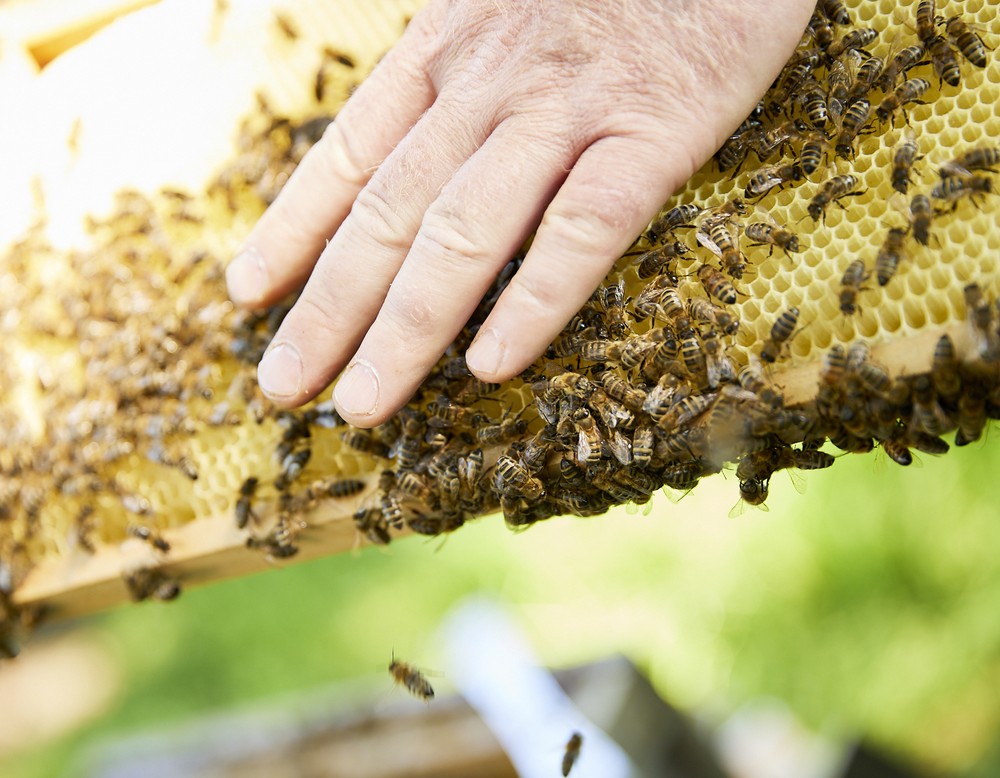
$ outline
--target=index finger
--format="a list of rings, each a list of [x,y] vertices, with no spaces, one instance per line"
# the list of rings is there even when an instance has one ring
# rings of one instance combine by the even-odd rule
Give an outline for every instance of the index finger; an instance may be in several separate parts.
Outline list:
[[[434,100],[436,91],[427,68],[429,43],[433,34],[432,22],[421,23],[418,15],[399,42],[354,93],[314,147],[305,156],[280,193],[248,235],[243,247],[226,269],[228,292],[235,303],[245,307],[261,307],[271,304],[305,283],[325,244],[347,216],[356,197],[378,167]]]

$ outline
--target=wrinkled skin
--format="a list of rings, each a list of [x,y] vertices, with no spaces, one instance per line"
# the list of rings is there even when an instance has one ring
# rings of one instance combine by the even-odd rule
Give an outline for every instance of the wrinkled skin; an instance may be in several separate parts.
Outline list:
[[[598,286],[612,265],[665,202],[711,155],[754,106],[789,57],[804,30],[814,4],[803,0],[629,0],[432,0],[343,109],[248,236],[244,249],[226,271],[230,294],[237,305],[265,306],[305,285],[257,370],[261,387],[281,407],[299,406],[319,393],[347,366],[334,394],[345,420],[366,428],[383,422],[406,402],[465,323],[498,271],[537,227],[531,250],[466,354],[470,369],[483,380],[500,381],[520,373],[541,353]]]

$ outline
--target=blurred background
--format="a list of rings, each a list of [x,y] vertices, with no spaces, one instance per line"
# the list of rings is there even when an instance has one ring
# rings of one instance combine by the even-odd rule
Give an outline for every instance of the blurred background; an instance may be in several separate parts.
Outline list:
[[[648,679],[660,697],[724,739],[750,711],[778,721],[788,736],[757,761],[813,765],[783,772],[732,772],[741,775],[832,775],[843,753],[862,740],[919,775],[995,776],[1000,770],[996,739],[1000,717],[999,525],[993,476],[1000,468],[1000,451],[990,440],[903,469],[880,456],[843,456],[830,471],[810,474],[805,495],[798,495],[788,477],[774,477],[768,510],[727,517],[738,495],[735,480],[717,476],[674,504],[658,494],[649,514],[622,509],[595,519],[554,519],[515,535],[495,516],[471,524],[444,541],[415,538],[187,592],[175,603],[133,606],[38,633],[19,658],[0,667],[0,775],[88,775],[122,739],[168,733],[212,714],[283,709],[297,696],[327,695],[362,716],[395,704],[426,710],[394,685],[386,668],[393,654],[440,674],[431,678],[442,700],[452,684],[440,629],[450,610],[474,593],[502,603],[543,664],[559,669],[624,654]]]

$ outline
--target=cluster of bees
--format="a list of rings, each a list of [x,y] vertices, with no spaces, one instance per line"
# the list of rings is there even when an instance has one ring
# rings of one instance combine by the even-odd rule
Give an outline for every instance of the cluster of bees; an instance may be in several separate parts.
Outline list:
[[[406,407],[381,427],[366,431],[345,425],[328,399],[291,411],[276,411],[256,387],[255,367],[294,299],[260,312],[236,312],[227,301],[222,270],[247,225],[260,214],[331,120],[334,85],[349,86],[355,63],[350,55],[322,48],[312,89],[320,110],[304,120],[277,115],[263,97],[239,134],[239,154],[201,198],[168,189],[155,198],[124,192],[112,217],[93,223],[94,249],[62,256],[34,233],[3,258],[0,288],[12,314],[0,317],[0,597],[1,607],[34,560],[49,554],[89,553],[98,545],[136,539],[148,545],[152,562],[123,575],[132,597],[170,599],[181,590],[167,572],[171,552],[160,531],[198,516],[223,512],[246,537],[247,546],[275,560],[294,556],[313,507],[328,501],[363,502],[353,515],[359,536],[384,545],[401,530],[436,536],[500,508],[509,526],[519,529],[556,514],[597,515],[620,503],[646,503],[661,487],[685,493],[703,477],[735,465],[742,507],[764,503],[772,474],[785,468],[820,469],[835,461],[826,444],[854,453],[880,447],[897,463],[908,464],[913,449],[936,454],[948,450],[942,435],[956,428],[959,445],[980,438],[987,419],[997,416],[997,316],[991,289],[972,283],[965,289],[963,338],[941,335],[929,374],[899,378],[880,365],[863,343],[832,346],[818,371],[815,399],[786,403],[780,377],[798,340],[817,327],[795,303],[772,312],[762,338],[747,334],[761,322],[739,318],[747,292],[767,264],[802,261],[833,209],[863,208],[871,178],[850,167],[866,142],[900,126],[904,129],[883,175],[899,199],[880,250],[853,260],[830,292],[841,317],[854,319],[866,306],[873,274],[882,288],[902,276],[912,254],[936,248],[938,227],[989,204],[1000,150],[985,144],[936,161],[937,180],[919,192],[912,182],[931,154],[909,128],[909,114],[947,89],[959,90],[964,69],[987,66],[989,50],[975,26],[921,1],[890,39],[870,28],[856,28],[841,2],[820,2],[801,44],[768,93],[717,154],[710,175],[737,187],[733,196],[682,203],[663,211],[539,361],[504,386],[480,382],[469,372],[462,356],[521,261],[518,255],[503,269],[464,329]],[[791,195],[814,232],[776,221],[771,204]],[[292,21],[276,32],[300,46]],[[50,367],[27,353],[55,355]],[[58,260],[60,274],[44,273]]]

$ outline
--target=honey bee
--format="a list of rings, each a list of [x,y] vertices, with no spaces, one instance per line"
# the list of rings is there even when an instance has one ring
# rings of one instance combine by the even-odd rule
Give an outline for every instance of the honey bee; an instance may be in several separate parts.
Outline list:
[[[412,665],[395,659],[394,654],[388,667],[390,675],[397,684],[404,687],[414,696],[426,702],[434,698],[434,690],[422,672]]]
[[[585,408],[580,408],[572,413],[572,425],[577,432],[578,440],[576,449],[577,461],[582,465],[595,465],[601,460],[603,445],[602,435],[589,411]]]
[[[798,162],[804,174],[809,177],[821,166],[825,155],[831,147],[828,139],[825,133],[815,132],[807,135],[801,148]]]
[[[743,233],[754,243],[750,245],[759,246],[766,245],[770,247],[768,256],[770,257],[775,247],[779,247],[787,253],[800,251],[799,240],[797,234],[769,219],[769,222],[753,222],[746,225]]]
[[[161,571],[145,567],[140,567],[123,574],[123,580],[132,600],[137,602],[152,598],[163,601],[171,601],[180,595],[181,588],[178,582]]]
[[[470,452],[465,456],[460,457],[457,463],[457,473],[460,484],[459,491],[472,497],[477,493],[479,481],[482,473],[484,461],[483,451],[480,447]],[[528,454],[524,455],[528,462],[534,462],[534,455],[539,458],[538,468],[543,467],[547,459],[549,447],[539,444],[537,455]],[[528,466],[530,470],[535,471],[533,464]]]
[[[868,55],[858,69],[852,86],[848,94],[848,100],[855,100],[865,97],[872,89],[884,69],[885,61],[879,57]]]
[[[391,536],[383,522],[381,509],[370,506],[358,509],[353,516],[356,528],[366,536],[371,543],[378,545],[388,545],[391,541]]]
[[[930,82],[921,78],[913,78],[906,81],[895,88],[891,93],[887,94],[876,110],[876,114],[880,121],[887,121],[897,110],[903,110],[905,115],[905,106],[910,103],[921,105],[926,104],[920,98],[930,87]]]
[[[992,146],[982,146],[959,155],[943,165],[938,171],[941,178],[969,175],[973,170],[983,170],[995,173],[997,167],[1000,163],[1000,147]]]
[[[760,356],[765,362],[773,363],[778,359],[786,344],[794,334],[799,320],[799,311],[798,307],[792,307],[781,314],[772,326],[769,337],[764,343]]]
[[[876,82],[876,86],[885,93],[890,92],[895,86],[897,78],[901,75],[905,75],[909,70],[919,64],[925,52],[925,46],[921,43],[903,48],[888,58],[885,67]]]
[[[690,203],[673,207],[653,222],[647,232],[647,239],[651,242],[655,242],[668,231],[684,226],[693,226],[694,221],[703,209],[696,204]]]
[[[327,46],[323,48],[323,56],[325,61],[337,64],[348,69],[355,69],[357,66],[355,60],[350,55]]]
[[[901,440],[895,439],[886,439],[881,441],[882,448],[889,457],[897,464],[901,466],[908,466],[912,464],[913,460],[912,454],[907,446]]]
[[[836,59],[829,63],[827,76],[828,98],[828,111],[830,116],[836,124],[840,124],[845,110],[849,102],[849,96],[857,73],[863,61],[863,56],[860,51],[850,50],[842,57]]]
[[[893,228],[889,229],[886,239],[883,243],[876,258],[875,271],[879,286],[886,286],[895,274],[901,260],[904,256],[904,245],[909,228]]]
[[[730,336],[735,335],[739,328],[740,320],[735,316],[714,303],[708,299],[698,297],[687,300],[687,313],[692,319],[718,327],[723,333]]]
[[[637,467],[644,468],[648,467],[652,458],[654,447],[655,439],[653,426],[647,423],[639,425],[634,431],[632,441],[632,454],[633,462]]]
[[[805,112],[808,121],[816,130],[823,130],[828,120],[827,96],[815,79],[811,77],[799,94],[797,99]]]
[[[544,495],[544,488],[542,482],[532,476],[522,464],[504,453],[497,460],[494,471],[494,488],[497,494],[522,497],[532,500],[538,499]]]
[[[737,373],[737,379],[741,387],[750,392],[766,405],[772,408],[783,408],[784,398],[767,380],[759,364],[755,361],[751,361],[746,365],[742,366]]]
[[[737,231],[735,226],[726,220],[715,220],[708,222],[699,229],[697,235],[698,242],[721,258],[723,268],[727,274],[736,279],[741,279],[746,266],[737,242]]]
[[[309,461],[312,451],[310,448],[304,448],[289,454],[283,459],[281,472],[275,480],[274,486],[277,491],[286,491],[294,480],[298,478]]]
[[[762,124],[756,118],[747,118],[726,141],[714,156],[721,172],[742,166],[756,139],[762,131]],[[691,220],[699,214],[695,213]]]
[[[849,14],[842,0],[820,0],[818,7],[821,12],[831,21],[838,25],[845,26],[850,25],[851,22]]]
[[[274,16],[275,25],[280,32],[290,41],[296,41],[300,36],[298,28],[289,16],[275,11]]]
[[[915,377],[911,382],[914,420],[925,432],[932,436],[937,436],[951,429],[954,425],[937,401],[932,377],[928,375],[921,375]]]
[[[134,523],[128,523],[126,530],[128,534],[141,540],[149,544],[158,551],[165,553],[169,552],[171,547],[169,543],[160,535],[147,526]]]
[[[992,180],[985,176],[972,174],[965,176],[950,176],[939,181],[931,190],[931,198],[951,203],[953,211],[957,207],[960,200],[964,197],[968,197],[974,201],[977,196],[992,193]]]
[[[303,522],[293,524],[287,516],[281,516],[270,531],[263,537],[248,537],[246,543],[247,548],[263,550],[268,560],[288,558],[297,554],[300,548],[294,543],[296,532],[306,526]]]
[[[920,0],[917,6],[915,13],[916,28],[918,36],[922,42],[926,44],[936,33],[936,8],[935,0]]]
[[[677,335],[680,346],[680,353],[687,372],[694,377],[699,377],[705,374],[705,356],[696,331],[690,325],[690,320],[685,318],[678,323],[678,331]]]
[[[737,300],[737,293],[735,288],[723,274],[710,265],[704,264],[699,267],[697,273],[699,280],[708,295],[725,304],[735,304]]]
[[[606,286],[600,290],[600,296],[607,323],[608,333],[611,338],[617,340],[625,337],[629,329],[624,317],[624,279]]]
[[[561,765],[561,774],[565,778],[569,775],[580,754],[583,741],[583,736],[578,732],[573,732],[566,745]]]
[[[904,140],[895,151],[893,159],[892,173],[891,177],[893,189],[901,194],[906,195],[910,182],[910,173],[915,162],[918,158],[918,143],[916,134],[908,125],[904,132]]]
[[[845,271],[841,280],[840,303],[840,311],[847,316],[853,315],[856,311],[856,297],[863,289],[863,283],[870,277],[870,273],[866,268],[863,260],[859,259],[852,261]]]
[[[663,320],[674,318],[684,311],[684,305],[672,281],[662,275],[649,284],[637,295],[633,304],[635,319],[641,321],[650,317]]]
[[[660,273],[662,268],[675,258],[688,252],[688,248],[682,243],[675,241],[654,248],[644,253],[637,258],[637,274],[640,279],[649,278]]]
[[[736,380],[736,370],[731,360],[724,353],[718,337],[718,333],[713,329],[703,335],[702,342],[704,353],[705,372],[708,386],[714,389],[722,382],[731,382]]]
[[[245,480],[240,488],[240,494],[239,498],[236,502],[236,526],[240,529],[244,529],[252,517],[256,520],[251,504],[254,496],[257,492],[257,479],[252,477]]]
[[[527,429],[527,423],[521,419],[505,419],[499,423],[487,425],[476,430],[476,438],[479,443],[489,446],[500,445],[523,436]]]
[[[762,197],[776,187],[780,188],[791,182],[802,180],[802,169],[796,164],[780,164],[763,167],[757,170],[751,178],[744,191],[744,198]]]
[[[987,420],[985,406],[985,391],[978,382],[971,382],[960,398],[958,406],[958,429],[955,435],[955,446],[965,446],[980,439],[985,428]]]
[[[665,431],[672,431],[692,421],[707,411],[715,402],[718,398],[718,391],[697,395],[693,395],[683,398],[672,405],[667,412],[657,422],[659,428]]]
[[[341,432],[340,437],[341,441],[350,448],[360,452],[383,458],[388,458],[390,448],[368,431],[355,428],[351,428]]]
[[[825,211],[831,202],[837,202],[842,198],[864,194],[857,189],[860,183],[858,178],[850,174],[845,174],[832,177],[821,185],[810,202],[807,211],[814,221],[825,219]]]
[[[947,35],[951,42],[972,65],[981,68],[986,68],[986,48],[981,38],[974,29],[957,16],[947,18],[945,27]]]
[[[646,393],[640,389],[632,386],[613,371],[605,371],[601,376],[601,383],[608,396],[620,402],[623,406],[636,413],[641,411],[646,398]]]
[[[935,391],[944,401],[951,403],[961,393],[962,382],[958,368],[958,363],[953,342],[946,333],[940,337],[935,346],[933,358],[931,375]]]
[[[978,283],[969,283],[963,290],[968,320],[975,340],[979,357],[989,362],[995,362],[1000,355],[1000,336],[993,328],[993,310]]]
[[[935,71],[941,81],[957,88],[961,82],[961,74],[958,62],[951,45],[945,37],[938,35],[934,35],[928,40],[924,41],[928,53]]]
[[[841,118],[839,124],[839,131],[834,143],[837,155],[847,157],[853,154],[854,142],[867,123],[870,115],[870,102],[864,97],[851,103]]]
[[[921,245],[928,246],[931,222],[933,217],[933,211],[928,197],[923,194],[917,194],[912,198],[909,208],[910,225],[913,231],[914,237]]]
[[[835,39],[835,31],[833,26],[827,18],[816,11],[811,18],[807,27],[807,30],[819,47],[824,50],[828,48]]]
[[[855,50],[862,49],[875,40],[878,35],[877,31],[871,28],[860,28],[851,31],[832,43],[828,46],[826,52],[828,56],[835,59],[849,50]]]

